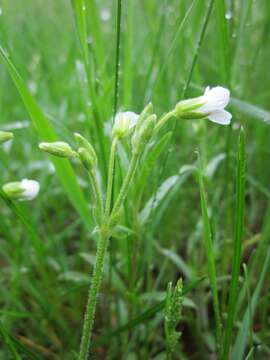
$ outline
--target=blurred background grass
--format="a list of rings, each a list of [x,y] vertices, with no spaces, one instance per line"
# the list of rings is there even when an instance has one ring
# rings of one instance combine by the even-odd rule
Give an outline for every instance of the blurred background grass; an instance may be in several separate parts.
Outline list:
[[[191,173],[179,174],[179,168],[196,162],[195,150],[200,149],[204,169],[215,252],[222,317],[225,324],[231,270],[234,215],[236,162],[238,129],[242,124],[246,134],[247,180],[245,198],[245,220],[242,261],[247,264],[248,282],[242,271],[241,291],[234,333],[246,339],[244,355],[235,355],[240,347],[233,342],[235,359],[244,358],[252,348],[254,359],[267,359],[270,353],[269,314],[269,275],[267,271],[254,307],[247,294],[247,283],[252,299],[264,265],[269,268],[264,256],[269,245],[270,212],[266,210],[269,202],[269,157],[270,93],[267,85],[270,79],[269,66],[270,48],[269,43],[270,6],[268,0],[218,0],[122,1],[120,40],[119,86],[115,91],[117,32],[117,1],[86,1],[87,36],[90,82],[87,83],[80,43],[76,25],[75,4],[65,0],[32,1],[0,0],[0,42],[49,120],[59,139],[73,143],[72,133],[78,131],[88,137],[96,147],[100,162],[100,178],[104,180],[115,101],[118,95],[117,108],[139,112],[149,100],[153,102],[156,113],[160,115],[170,109],[182,98],[200,95],[205,86],[223,85],[231,89],[233,125],[225,128],[205,121],[193,122],[170,122],[168,129],[173,130],[172,139],[163,149],[158,161],[142,179],[137,179],[127,202],[122,222],[125,227],[112,241],[95,326],[96,358],[151,359],[164,359],[163,310],[148,319],[143,316],[135,328],[130,326],[115,337],[112,332],[163,299],[168,282],[183,277],[184,284],[207,273],[203,239],[198,185]],[[37,179],[41,184],[40,196],[34,202],[19,205],[17,210],[27,222],[28,228],[1,199],[0,238],[1,333],[12,336],[11,341],[23,359],[73,359],[78,348],[83,311],[86,299],[89,269],[95,254],[95,238],[93,222],[88,225],[76,205],[79,195],[71,201],[54,172],[52,164],[37,146],[42,137],[37,132],[2,61],[0,68],[0,129],[14,131],[15,140],[0,150],[1,184],[26,177]],[[178,359],[209,359],[215,351],[213,312],[209,284],[206,280],[185,297],[181,330],[183,334],[177,350]],[[91,204],[91,194],[84,171],[75,163],[73,168],[86,200]],[[116,190],[127,164],[126,147],[119,149],[119,161],[115,185]],[[244,335],[239,331],[246,308],[251,308],[248,325]],[[0,359],[13,358],[6,343],[1,342]],[[90,100],[87,88],[93,89]],[[97,124],[101,130],[98,136]]]

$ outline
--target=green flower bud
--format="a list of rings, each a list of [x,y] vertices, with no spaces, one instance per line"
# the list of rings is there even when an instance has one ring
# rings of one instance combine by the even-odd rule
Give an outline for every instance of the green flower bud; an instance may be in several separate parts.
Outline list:
[[[13,137],[13,133],[9,132],[0,131],[0,144],[1,144],[9,140],[13,139],[14,135]]]
[[[78,153],[81,160],[84,166],[85,166],[88,170],[90,165],[91,169],[97,166],[97,162],[98,162],[95,150],[88,140],[81,135],[75,132],[74,136],[79,149]]]
[[[39,148],[44,151],[52,155],[65,158],[75,157],[77,155],[75,151],[72,149],[68,143],[60,141],[56,141],[58,142],[43,142],[39,144]]]
[[[78,150],[78,154],[79,158],[84,166],[88,171],[90,171],[94,168],[95,168],[97,164],[96,158],[97,157],[92,155],[94,154],[90,152],[85,148],[79,148]]]
[[[137,122],[136,128],[140,127],[144,122],[146,118],[153,114],[153,106],[151,102],[148,104],[147,104],[141,113]]]
[[[157,118],[155,114],[148,116],[140,126],[136,127],[135,133],[134,134],[132,138],[132,149],[133,153],[138,153],[142,151],[151,138],[153,133]]]

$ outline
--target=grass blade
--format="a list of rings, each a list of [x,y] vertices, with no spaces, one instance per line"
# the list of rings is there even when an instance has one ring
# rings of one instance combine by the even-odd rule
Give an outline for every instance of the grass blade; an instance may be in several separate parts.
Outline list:
[[[1,336],[3,341],[9,349],[13,356],[15,360],[22,360],[21,356],[18,353],[16,347],[13,342],[9,335],[1,323],[0,321],[0,336]]]
[[[270,250],[268,249],[263,266],[262,271],[261,271],[257,285],[253,295],[251,299],[250,310],[248,306],[245,312],[241,326],[237,336],[233,350],[232,356],[232,360],[238,360],[244,358],[244,353],[247,340],[249,333],[249,328],[250,318],[250,312],[252,317],[254,316],[254,313],[258,303],[259,297],[265,277],[269,268],[270,262]]]
[[[217,21],[220,41],[219,40],[220,46],[220,63],[224,82],[229,85],[230,81],[230,46],[228,28],[226,20],[225,8],[225,4],[224,0],[215,0],[216,2]]]
[[[229,358],[230,346],[232,335],[233,328],[235,317],[237,300],[238,296],[238,281],[239,277],[240,269],[242,246],[243,231],[244,217],[244,206],[245,184],[245,138],[243,128],[241,128],[239,136],[238,147],[237,175],[236,192],[235,224],[233,251],[232,274],[230,289],[228,311],[228,318],[227,318],[224,336],[223,350],[222,359],[225,360]]]
[[[221,337],[221,323],[220,310],[218,296],[217,280],[214,251],[212,237],[210,221],[209,219],[207,205],[206,194],[203,177],[201,161],[199,156],[198,181],[199,181],[200,195],[201,208],[203,224],[204,241],[205,251],[207,259],[208,274],[212,292],[214,313],[215,315],[216,328],[217,348],[219,349]]]
[[[78,31],[79,38],[82,50],[82,55],[86,73],[87,79],[87,94],[88,98],[87,101],[92,105],[92,109],[94,117],[94,129],[98,140],[98,144],[100,151],[102,170],[102,174],[105,178],[106,170],[106,154],[105,150],[106,146],[103,135],[102,131],[102,125],[99,111],[98,104],[95,87],[95,74],[92,58],[91,60],[89,56],[88,41],[88,33],[86,17],[86,12],[87,8],[85,0],[74,0],[74,8],[75,12]],[[87,110],[88,122],[90,119],[90,113],[88,108]]]
[[[21,97],[33,123],[40,137],[44,141],[54,141],[58,138],[46,117],[29,91],[23,80],[17,71],[14,65],[0,45],[0,57],[4,62],[13,81]],[[66,160],[53,157],[51,159],[55,167],[56,173],[61,183],[71,202],[87,226],[92,223],[87,203],[81,190],[77,182],[77,180],[70,163]]]

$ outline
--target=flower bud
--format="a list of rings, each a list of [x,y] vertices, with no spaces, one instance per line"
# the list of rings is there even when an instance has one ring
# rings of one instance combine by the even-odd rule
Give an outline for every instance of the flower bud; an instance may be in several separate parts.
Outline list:
[[[155,114],[149,116],[139,125],[141,126],[137,126],[132,138],[132,149],[133,153],[137,153],[141,152],[146,145],[150,140],[152,136],[156,121],[157,118]]]
[[[78,150],[78,154],[79,158],[84,166],[88,171],[90,171],[94,168],[96,167],[96,157],[85,148],[79,148]]]
[[[140,127],[144,122],[146,118],[153,114],[153,106],[151,102],[149,103],[148,103],[142,111],[140,115],[139,114],[139,119],[138,119],[136,127]]]
[[[44,151],[52,155],[65,158],[68,158],[76,156],[76,152],[72,149],[68,143],[60,141],[56,141],[58,142],[43,142],[39,144],[39,148]]]
[[[134,131],[139,115],[133,112],[129,111],[125,112],[121,112],[116,115],[115,122],[113,127],[112,132],[113,137],[117,137],[120,139],[124,138],[124,137],[128,136]]]
[[[38,194],[40,187],[39,183],[37,181],[33,180],[23,179],[22,181],[18,182],[11,182],[4,185],[3,185],[2,189],[7,196],[11,199],[23,201],[28,201],[34,199]]]
[[[13,133],[10,132],[0,131],[0,144],[1,144],[9,140],[13,139]]]
[[[92,145],[81,135],[75,132],[74,136],[78,146],[79,147],[78,152],[79,157],[81,161],[88,171],[89,170],[90,170],[97,166],[97,157],[94,149]]]

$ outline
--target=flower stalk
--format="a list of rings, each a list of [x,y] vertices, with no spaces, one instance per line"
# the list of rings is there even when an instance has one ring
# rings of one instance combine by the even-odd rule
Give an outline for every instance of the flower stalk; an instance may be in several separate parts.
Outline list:
[[[108,218],[110,213],[111,207],[112,195],[113,181],[114,173],[115,157],[116,149],[117,145],[118,137],[114,137],[112,141],[111,149],[110,154],[109,166],[108,173],[108,178],[106,195],[105,214],[105,218]]]
[[[102,280],[105,257],[108,244],[109,235],[109,231],[105,227],[100,229],[100,237],[98,243],[96,258],[91,284],[89,290],[87,303],[84,320],[81,340],[80,349],[78,360],[87,360],[88,358],[89,351],[93,327],[96,308],[97,300],[98,295]]]

